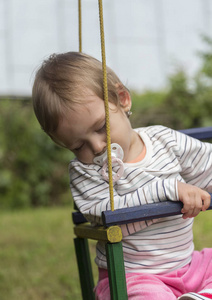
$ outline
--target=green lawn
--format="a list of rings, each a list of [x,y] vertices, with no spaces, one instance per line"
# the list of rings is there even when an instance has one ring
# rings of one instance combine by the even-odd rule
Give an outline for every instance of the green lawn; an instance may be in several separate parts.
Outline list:
[[[5,212],[0,212],[0,299],[3,300],[40,300],[49,299],[53,300],[66,299],[81,299],[77,268],[75,258],[73,242],[73,226],[71,220],[71,209],[68,207],[64,208],[38,209],[25,211]],[[200,249],[203,247],[212,247],[212,212],[206,212],[199,215],[195,221],[194,232],[196,249]],[[94,258],[95,249],[94,242],[90,246],[92,254]],[[95,278],[97,278],[97,271],[94,267]]]
[[[75,257],[73,241],[73,226],[71,220],[71,209],[67,207],[65,208],[39,209],[26,211],[10,212],[4,212],[0,214],[0,300],[27,300],[25,299],[35,300],[52,299],[50,300],[69,299],[81,300],[81,295],[78,278],[78,272]],[[94,257],[95,252],[93,243],[90,247]]]

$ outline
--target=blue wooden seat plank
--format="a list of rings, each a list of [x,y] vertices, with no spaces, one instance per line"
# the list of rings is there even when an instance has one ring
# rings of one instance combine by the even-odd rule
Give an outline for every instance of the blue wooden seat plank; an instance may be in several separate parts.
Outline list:
[[[116,211],[106,211],[102,212],[102,217],[104,226],[106,227],[114,225],[118,225],[131,223],[135,222],[148,220],[177,215],[181,214],[181,210],[183,206],[182,202],[178,201],[163,201],[163,202],[148,204],[140,206],[124,208],[115,210]],[[212,199],[211,202],[210,206],[208,210],[212,209]]]
[[[184,133],[194,138],[202,140],[211,139],[212,137],[212,127],[205,127],[201,128],[195,128],[180,130],[178,131]]]
[[[72,215],[72,220],[75,225],[81,224],[87,222],[86,218],[84,216],[81,212],[77,211],[75,212],[73,212]]]

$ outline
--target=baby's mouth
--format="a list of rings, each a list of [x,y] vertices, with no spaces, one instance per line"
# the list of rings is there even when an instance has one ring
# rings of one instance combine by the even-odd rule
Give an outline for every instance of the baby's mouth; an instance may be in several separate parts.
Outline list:
[[[107,153],[107,147],[106,147],[99,153],[97,153],[99,154],[95,156],[95,158],[99,158],[100,157],[104,154]]]

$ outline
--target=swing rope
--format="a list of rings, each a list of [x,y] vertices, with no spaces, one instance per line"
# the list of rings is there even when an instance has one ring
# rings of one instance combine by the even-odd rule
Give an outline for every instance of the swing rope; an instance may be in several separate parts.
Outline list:
[[[109,111],[108,91],[107,78],[106,62],[105,45],[104,31],[103,14],[103,9],[102,0],[99,0],[99,19],[100,25],[101,47],[102,60],[103,82],[103,94],[105,109],[106,134],[107,142],[107,153],[108,165],[109,187],[110,201],[111,211],[114,211],[114,201],[113,186],[112,169],[111,148],[110,128]],[[78,19],[79,41],[79,52],[82,52],[82,28],[81,7],[81,0],[78,0]]]
[[[108,167],[109,181],[109,185],[110,201],[111,211],[114,211],[114,203],[113,186],[112,169],[111,148],[110,128],[109,111],[108,91],[107,78],[106,62],[105,47],[104,30],[103,15],[103,11],[102,0],[99,0],[99,17],[100,25],[101,45],[102,60],[103,80],[103,91],[104,95],[105,115],[106,125],[107,145],[107,151]]]
[[[81,0],[78,0],[78,26],[79,42],[79,52],[82,52],[82,25],[81,10]]]

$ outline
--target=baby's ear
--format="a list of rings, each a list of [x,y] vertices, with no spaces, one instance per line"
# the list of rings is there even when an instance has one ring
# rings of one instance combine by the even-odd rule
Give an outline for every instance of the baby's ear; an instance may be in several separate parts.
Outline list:
[[[116,85],[117,91],[118,93],[120,106],[122,107],[125,112],[129,111],[131,109],[132,103],[130,94],[128,90],[120,83],[119,83],[117,84]]]

